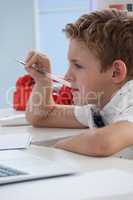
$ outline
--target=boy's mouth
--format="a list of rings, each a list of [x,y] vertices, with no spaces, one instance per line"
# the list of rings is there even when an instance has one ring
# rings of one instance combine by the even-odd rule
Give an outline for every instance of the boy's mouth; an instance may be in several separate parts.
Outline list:
[[[76,92],[80,90],[77,88],[72,88],[72,92]]]

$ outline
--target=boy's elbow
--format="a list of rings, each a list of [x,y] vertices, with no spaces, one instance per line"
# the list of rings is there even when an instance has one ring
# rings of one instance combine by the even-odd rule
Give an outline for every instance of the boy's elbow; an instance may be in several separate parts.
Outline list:
[[[98,145],[95,152],[96,156],[104,157],[113,155],[115,153],[113,149],[113,146],[111,144],[107,144],[103,143],[104,144],[98,144]]]
[[[116,153],[115,148],[113,142],[110,137],[104,135],[100,135],[100,138],[99,135],[94,148],[94,153],[96,156],[103,157],[110,156]]]
[[[26,119],[29,123],[30,125],[37,128],[40,127],[40,121],[41,121],[40,117],[36,115],[35,117],[33,114],[26,113]]]

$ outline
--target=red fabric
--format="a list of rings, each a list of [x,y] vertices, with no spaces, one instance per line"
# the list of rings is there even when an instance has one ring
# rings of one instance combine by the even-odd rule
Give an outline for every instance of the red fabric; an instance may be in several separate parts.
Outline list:
[[[29,75],[25,75],[21,77],[16,81],[16,87],[27,86],[33,86],[35,83],[34,79]]]
[[[18,87],[14,93],[13,96],[13,108],[16,110],[24,111],[26,109],[26,105],[32,91],[32,88],[31,87],[27,87],[21,86],[22,87]]]
[[[15,110],[24,111],[26,109],[26,105],[30,96],[33,87],[35,83],[34,79],[29,75],[25,75],[21,77],[16,81],[16,89],[13,94],[13,107]],[[63,104],[67,105],[72,104],[72,99],[73,99],[71,91],[71,88],[64,86],[62,86],[59,91],[58,91],[54,89],[53,92],[53,98],[55,102],[55,103],[59,104]]]

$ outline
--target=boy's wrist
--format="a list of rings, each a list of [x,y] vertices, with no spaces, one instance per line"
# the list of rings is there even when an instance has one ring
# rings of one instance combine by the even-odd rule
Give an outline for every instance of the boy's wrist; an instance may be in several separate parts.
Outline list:
[[[52,84],[53,85],[51,80],[45,80],[41,81],[36,81],[35,85],[42,88],[42,87],[46,88],[50,87],[48,88],[52,88]]]

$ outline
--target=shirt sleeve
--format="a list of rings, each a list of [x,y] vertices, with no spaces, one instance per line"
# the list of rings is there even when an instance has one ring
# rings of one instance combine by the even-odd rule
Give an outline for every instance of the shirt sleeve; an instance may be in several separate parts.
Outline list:
[[[76,118],[79,122],[87,127],[92,128],[96,127],[95,126],[93,119],[92,113],[91,109],[93,105],[91,104],[87,105],[79,106],[75,106],[74,110],[74,114]]]

